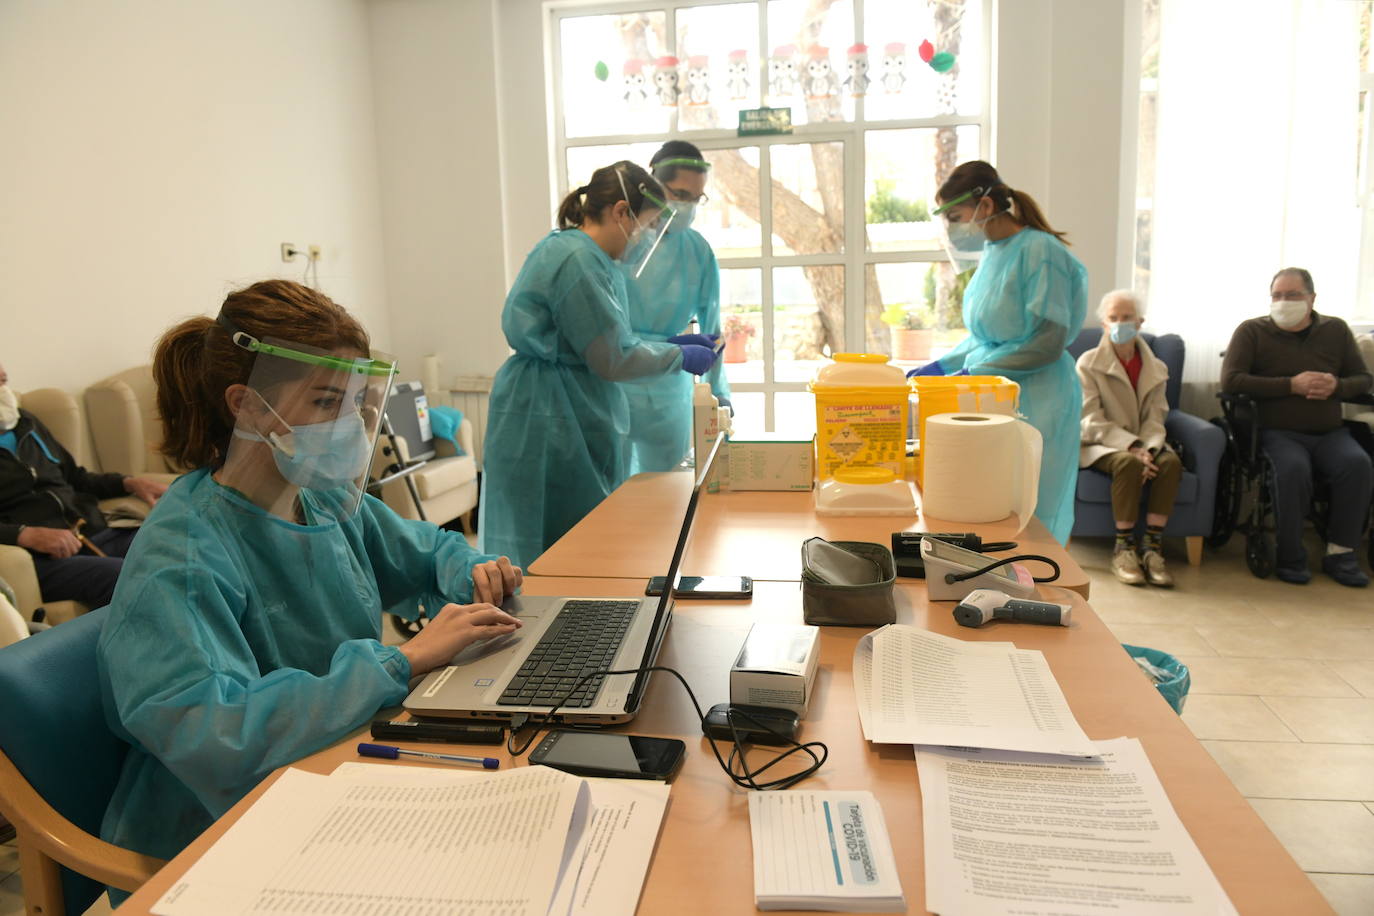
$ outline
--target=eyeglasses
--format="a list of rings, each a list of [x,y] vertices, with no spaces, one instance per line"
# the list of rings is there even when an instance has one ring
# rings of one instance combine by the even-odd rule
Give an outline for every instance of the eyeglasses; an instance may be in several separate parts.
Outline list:
[[[704,205],[708,202],[709,198],[707,194],[694,195],[689,191],[683,189],[667,188],[668,191],[673,200],[678,202],[694,204],[699,206]]]

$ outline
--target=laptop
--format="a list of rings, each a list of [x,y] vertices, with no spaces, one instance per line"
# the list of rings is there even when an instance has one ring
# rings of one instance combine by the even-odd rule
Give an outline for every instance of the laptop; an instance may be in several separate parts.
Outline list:
[[[388,399],[385,413],[392,435],[406,440],[408,458],[411,463],[436,458],[433,434],[428,412],[427,396],[420,381],[395,383]]]
[[[658,598],[588,598],[511,596],[502,606],[524,624],[516,633],[467,647],[442,668],[430,672],[404,701],[405,708],[416,716],[507,719],[520,714],[546,714],[567,695],[581,678],[592,671],[643,668],[654,664],[671,620],[673,588],[665,588]],[[588,680],[552,718],[554,722],[588,726],[624,723],[636,716],[650,677],[646,671],[636,675],[619,675]],[[705,462],[700,463],[665,580],[675,584],[703,487],[726,435],[719,434]]]

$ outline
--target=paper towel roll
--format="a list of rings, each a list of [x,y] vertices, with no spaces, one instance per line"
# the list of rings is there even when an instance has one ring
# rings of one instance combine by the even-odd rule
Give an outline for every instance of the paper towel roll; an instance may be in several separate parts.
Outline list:
[[[1018,532],[1026,526],[1035,509],[1043,445],[1040,432],[1023,420],[1000,414],[950,413],[928,418],[922,448],[924,459],[923,514],[944,521],[977,523],[999,521],[1014,513],[1018,516]]]

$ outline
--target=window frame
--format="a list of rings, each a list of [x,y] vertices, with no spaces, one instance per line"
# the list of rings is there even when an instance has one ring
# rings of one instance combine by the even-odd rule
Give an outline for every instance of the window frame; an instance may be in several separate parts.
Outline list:
[[[554,184],[550,208],[556,209],[568,185],[567,153],[572,148],[668,142],[671,138],[688,140],[704,151],[755,147],[759,149],[761,239],[759,256],[718,258],[719,269],[759,269],[760,275],[763,382],[730,382],[732,392],[763,392],[765,430],[775,430],[775,393],[806,392],[806,382],[780,382],[775,379],[773,273],[776,268],[821,265],[845,268],[844,345],[849,352],[863,352],[866,347],[866,267],[879,264],[945,262],[944,251],[870,251],[866,243],[866,137],[875,131],[975,126],[979,128],[978,159],[991,160],[995,87],[993,62],[994,0],[966,0],[967,6],[981,6],[982,28],[978,40],[982,58],[983,97],[977,114],[866,121],[864,96],[856,97],[853,119],[795,126],[791,134],[740,137],[734,128],[679,131],[677,109],[670,116],[668,130],[662,133],[615,134],[568,138],[563,103],[562,19],[658,11],[665,13],[666,53],[677,55],[677,10],[753,2],[759,13],[754,79],[759,87],[767,86],[768,36],[768,0],[612,0],[608,2],[553,1],[545,4],[549,80],[547,85]],[[840,142],[844,159],[844,248],[843,253],[799,255],[774,254],[770,147]],[[852,0],[854,41],[863,41],[865,0]]]

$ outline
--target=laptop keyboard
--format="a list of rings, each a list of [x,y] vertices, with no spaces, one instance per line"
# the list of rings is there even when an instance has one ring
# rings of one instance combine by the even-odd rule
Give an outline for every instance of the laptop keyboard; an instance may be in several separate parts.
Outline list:
[[[608,668],[620,647],[633,616],[640,603],[636,600],[568,600],[497,701],[502,705],[553,706],[562,702],[578,681],[590,673]],[[562,706],[566,708],[590,707],[594,701],[604,677],[599,675],[582,684]]]

